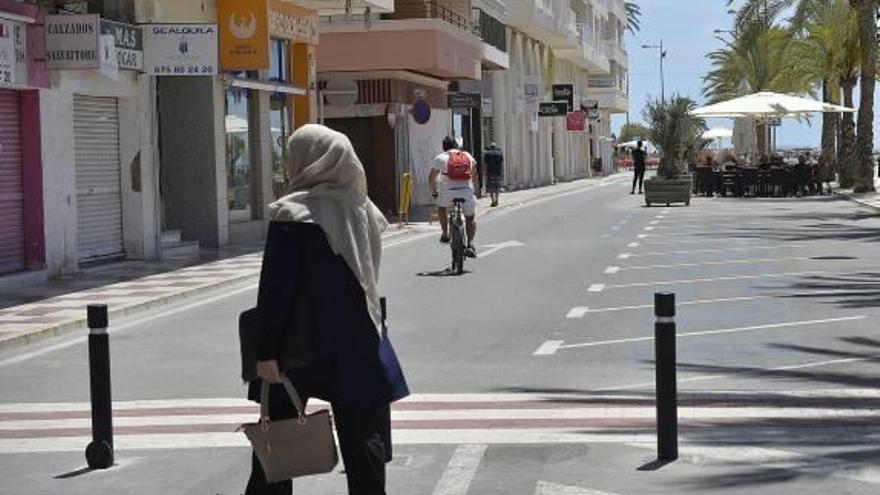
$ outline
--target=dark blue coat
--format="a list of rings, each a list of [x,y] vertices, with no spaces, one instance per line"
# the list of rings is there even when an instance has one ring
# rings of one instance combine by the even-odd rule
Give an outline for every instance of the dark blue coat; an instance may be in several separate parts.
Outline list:
[[[261,320],[258,350],[258,360],[278,359],[283,340],[293,331],[306,331],[309,344],[308,364],[285,371],[301,394],[346,406],[372,405],[392,402],[409,394],[396,357],[387,338],[380,339],[367,310],[364,293],[358,281],[343,259],[333,252],[321,227],[315,224],[292,222],[270,222],[261,272],[257,305]],[[295,318],[292,309],[297,306],[297,297],[305,298],[303,306],[308,308],[307,325],[293,325]],[[258,382],[250,384],[249,397],[253,399],[259,396]]]

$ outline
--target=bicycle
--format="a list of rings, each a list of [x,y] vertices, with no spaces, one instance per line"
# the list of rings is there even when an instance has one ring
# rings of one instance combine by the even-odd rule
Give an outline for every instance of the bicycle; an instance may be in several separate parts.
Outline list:
[[[449,225],[450,245],[452,257],[452,264],[451,271],[457,275],[461,275],[464,270],[464,264],[465,252],[467,244],[465,241],[466,233],[465,231],[462,206],[467,201],[463,198],[454,198],[452,207],[450,208],[448,221]]]

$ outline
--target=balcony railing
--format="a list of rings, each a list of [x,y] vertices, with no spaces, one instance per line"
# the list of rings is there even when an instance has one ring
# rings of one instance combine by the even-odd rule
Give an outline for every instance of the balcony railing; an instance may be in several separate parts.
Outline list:
[[[507,43],[506,26],[500,21],[489,15],[481,9],[473,8],[473,24],[475,34],[481,38],[486,43],[498,49],[503,52],[507,53]]]
[[[398,1],[395,5],[395,13],[383,15],[382,18],[402,20],[407,19],[423,19],[428,18],[441,20],[457,28],[476,35],[474,24],[466,13],[460,12],[440,3],[436,0],[430,0],[426,1],[418,0],[403,1]]]

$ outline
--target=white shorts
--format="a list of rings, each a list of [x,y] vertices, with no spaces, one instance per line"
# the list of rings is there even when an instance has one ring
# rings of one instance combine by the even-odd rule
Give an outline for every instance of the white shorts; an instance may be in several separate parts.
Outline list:
[[[453,200],[456,198],[461,198],[465,199],[465,203],[462,206],[463,213],[467,216],[474,216],[476,211],[477,201],[473,189],[470,187],[461,187],[463,188],[447,189],[440,189],[437,206],[441,207],[450,208],[453,206]]]

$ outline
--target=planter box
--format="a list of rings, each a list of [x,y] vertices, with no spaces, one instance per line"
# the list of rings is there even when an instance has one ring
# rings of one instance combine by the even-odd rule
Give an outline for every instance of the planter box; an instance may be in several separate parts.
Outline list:
[[[683,203],[689,206],[693,182],[691,175],[687,175],[674,179],[662,179],[655,177],[645,181],[644,188],[646,205],[651,206],[655,204],[664,204],[668,206],[673,203]]]

